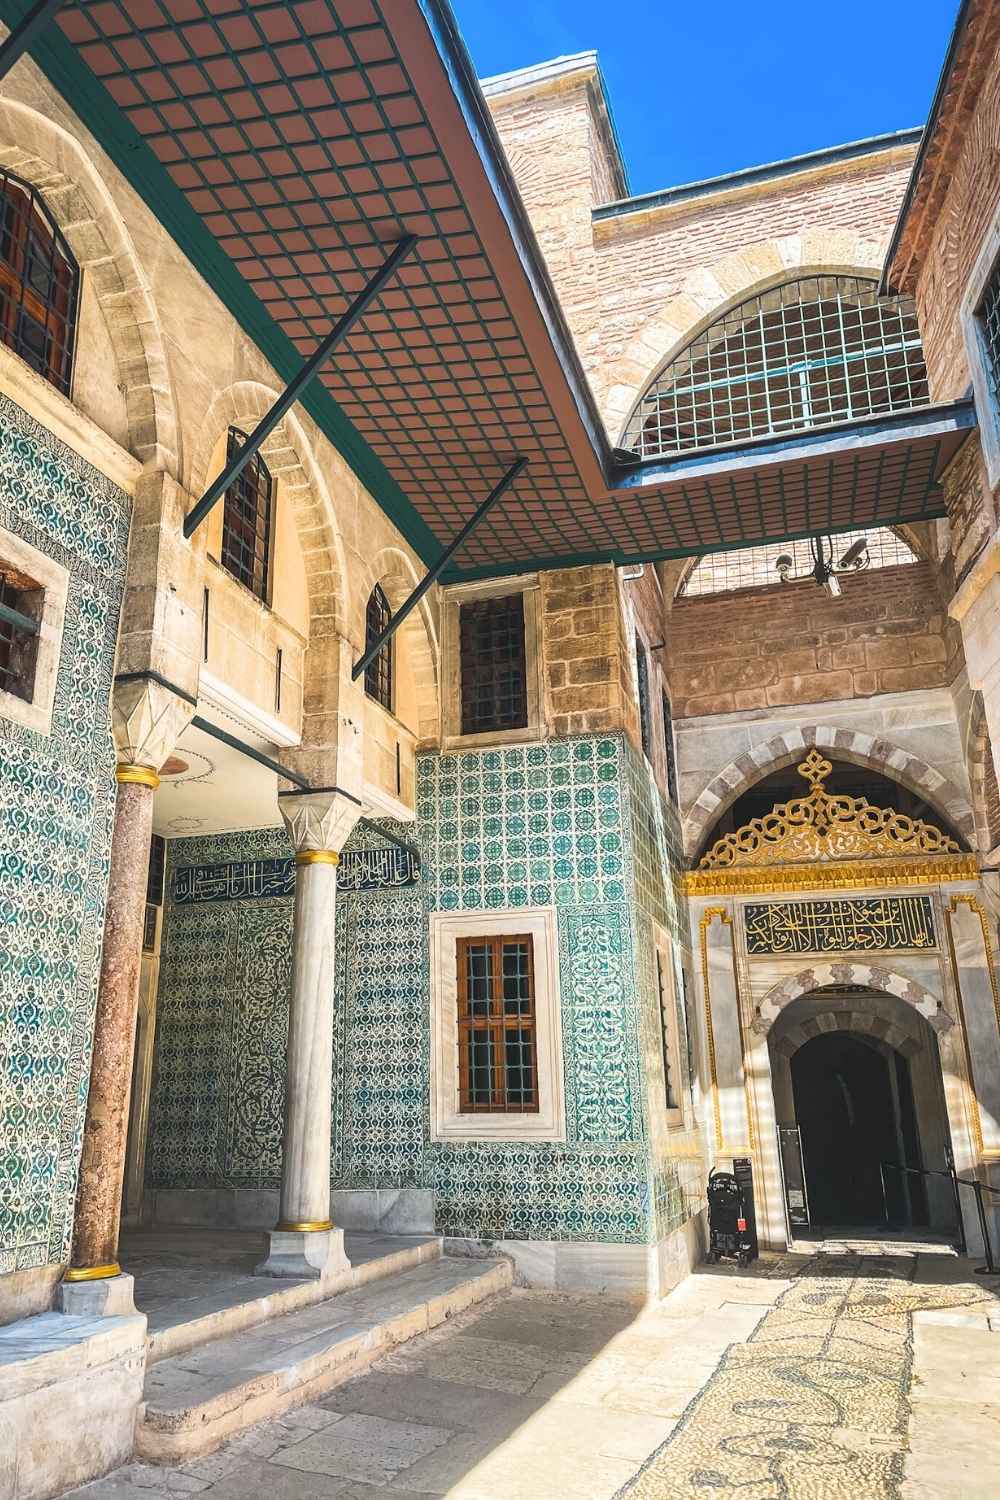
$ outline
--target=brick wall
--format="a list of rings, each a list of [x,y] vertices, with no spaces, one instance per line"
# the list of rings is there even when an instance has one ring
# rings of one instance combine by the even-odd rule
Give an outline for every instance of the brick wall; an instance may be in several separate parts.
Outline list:
[[[667,631],[667,662],[675,718],[754,710],[782,705],[868,697],[875,694],[941,686],[951,683],[959,664],[957,632],[944,613],[931,564],[922,562],[843,578],[843,597],[835,599],[811,581],[774,588],[676,600]]]
[[[913,149],[902,148],[764,184],[693,200],[690,204],[592,223],[591,211],[608,193],[610,180],[601,152],[587,75],[575,72],[558,85],[491,96],[491,111],[587,373],[600,399],[609,382],[609,371],[633,337],[681,291],[692,274],[749,247],[814,231],[847,231],[884,249],[907,184]],[[824,263],[840,268],[844,250],[833,243]]]
[[[960,303],[1000,196],[998,161],[1000,154],[1000,53],[996,53],[986,75],[957,160],[950,174],[949,185],[916,287],[916,300],[929,372],[932,400],[947,401],[963,396],[970,379],[959,315]]]
[[[711,268],[728,255],[755,245],[816,230],[851,230],[878,245],[886,244],[906,186],[912,156],[909,150],[878,157],[878,167],[855,160],[838,170],[775,180],[772,184],[732,196],[730,201],[695,200],[689,208],[645,216],[632,228],[624,218],[597,224],[596,260],[601,312],[601,352],[603,360],[617,359],[630,338],[672,298],[681,292],[689,276],[700,268]]]

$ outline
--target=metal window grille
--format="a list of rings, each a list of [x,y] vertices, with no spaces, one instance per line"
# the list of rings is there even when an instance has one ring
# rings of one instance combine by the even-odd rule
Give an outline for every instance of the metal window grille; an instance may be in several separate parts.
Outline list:
[[[641,398],[627,426],[625,446],[647,457],[745,441],[923,405],[929,402],[927,376],[914,303],[909,297],[879,298],[874,280],[840,276],[813,276],[784,283],[733,308],[706,329],[664,369]]]
[[[44,590],[32,585],[25,586],[0,575],[0,689],[30,703],[33,699],[39,635],[38,629],[44,598]]]
[[[666,692],[661,690],[661,706],[668,794],[675,806],[678,802],[675,749],[673,736],[671,703]]]
[[[64,395],[70,394],[79,290],[78,264],[39,194],[29,184],[10,173],[0,170],[0,339]]]
[[[701,557],[682,583],[678,592],[682,596],[704,595],[780,584],[775,562],[784,553],[793,559],[792,574],[799,577],[806,575],[814,564],[808,538],[795,541],[709,554]],[[904,540],[889,528],[876,528],[869,531],[853,531],[833,536],[835,563],[845,554],[854,542],[866,539],[870,570],[915,563],[920,560]]]
[[[364,678],[366,694],[374,699],[391,713],[393,705],[393,641],[391,638],[365,669]],[[381,586],[376,583],[369,597],[366,612],[366,652],[384,632],[391,620],[391,609]]]
[[[523,596],[519,594],[464,603],[460,607],[461,690],[462,732],[468,734],[499,731],[527,726],[527,696]]]
[[[988,375],[995,396],[1000,400],[1000,260],[992,271],[984,291],[979,313],[985,348],[985,355]]]
[[[272,518],[273,481],[264,459],[257,453],[225,493],[221,554],[220,561],[227,571],[260,599],[266,601],[268,592]],[[239,452],[246,440],[246,433],[230,427],[227,448],[227,462]]]
[[[664,1073],[665,1101],[667,1109],[680,1109],[680,1101],[675,1079],[676,1039],[676,1022],[672,1014],[673,996],[667,978],[662,954],[657,947],[656,954],[657,979],[660,1013],[660,1033]]]
[[[641,741],[644,754],[648,759],[652,759],[652,741],[650,708],[648,663],[646,651],[637,634],[635,642],[637,673],[637,683]]]
[[[532,937],[518,936],[464,938],[457,940],[458,1011],[460,1112],[467,1113],[483,1112],[532,1113],[539,1110],[537,1077],[536,1026]]]

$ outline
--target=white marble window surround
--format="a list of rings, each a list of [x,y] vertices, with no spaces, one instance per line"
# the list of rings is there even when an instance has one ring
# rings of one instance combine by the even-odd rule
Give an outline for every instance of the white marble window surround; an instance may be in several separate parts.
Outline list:
[[[986,286],[1000,265],[1000,204],[998,204],[984,238],[979,254],[970,274],[960,307],[960,318],[971,375],[979,426],[980,439],[990,487],[994,490],[1000,481],[1000,403],[990,374],[989,363],[980,311]]]
[[[451,911],[430,914],[431,1138],[437,1140],[566,1141],[563,1072],[561,1010],[558,977],[558,918],[554,907],[530,907],[489,911]],[[458,1002],[456,949],[458,938],[530,934],[533,941],[539,1111],[530,1113],[461,1113],[459,1107]]]
[[[31,585],[43,591],[42,609],[31,700],[27,700],[0,688],[0,718],[16,722],[42,735],[49,735],[59,663],[70,574],[65,568],[19,537],[0,527],[0,571],[6,570],[30,581]]]
[[[677,1015],[678,995],[671,940],[666,930],[654,925],[654,965],[656,972],[663,1056],[665,1068],[669,1064],[672,1093],[676,1103],[673,1107],[667,1103],[666,1082],[664,1077],[664,1112],[668,1128],[683,1129],[685,1125],[684,1110],[684,1077],[681,1061],[680,1040]]]
[[[538,602],[539,586],[537,573],[497,578],[444,587],[441,594],[441,624],[443,671],[442,717],[442,744],[444,749],[475,748],[535,741],[545,737],[541,673],[540,624]],[[527,724],[521,727],[471,734],[462,733],[460,625],[459,613],[462,602],[512,596],[520,593],[523,598]]]

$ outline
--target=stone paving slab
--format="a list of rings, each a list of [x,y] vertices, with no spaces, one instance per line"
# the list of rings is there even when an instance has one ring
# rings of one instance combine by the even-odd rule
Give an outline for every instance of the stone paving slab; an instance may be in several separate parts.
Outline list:
[[[614,1500],[930,1500],[997,1500],[1000,1438],[1000,1337],[988,1327],[1000,1294],[971,1273],[969,1263],[928,1254],[901,1254],[893,1244],[863,1258],[839,1243],[831,1254],[770,1257],[748,1272],[716,1267],[694,1274],[663,1302],[642,1309],[603,1298],[516,1291],[463,1313],[391,1353],[329,1394],[252,1428],[211,1455],[167,1468],[135,1464],[77,1494],[74,1500],[155,1500],[199,1492],[214,1500]]]

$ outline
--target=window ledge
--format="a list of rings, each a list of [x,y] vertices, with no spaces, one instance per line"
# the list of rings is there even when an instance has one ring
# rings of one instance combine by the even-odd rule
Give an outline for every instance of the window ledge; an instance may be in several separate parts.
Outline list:
[[[79,408],[4,344],[0,343],[0,386],[7,397],[58,439],[117,486],[133,496],[142,467],[141,462],[123,448]]]

